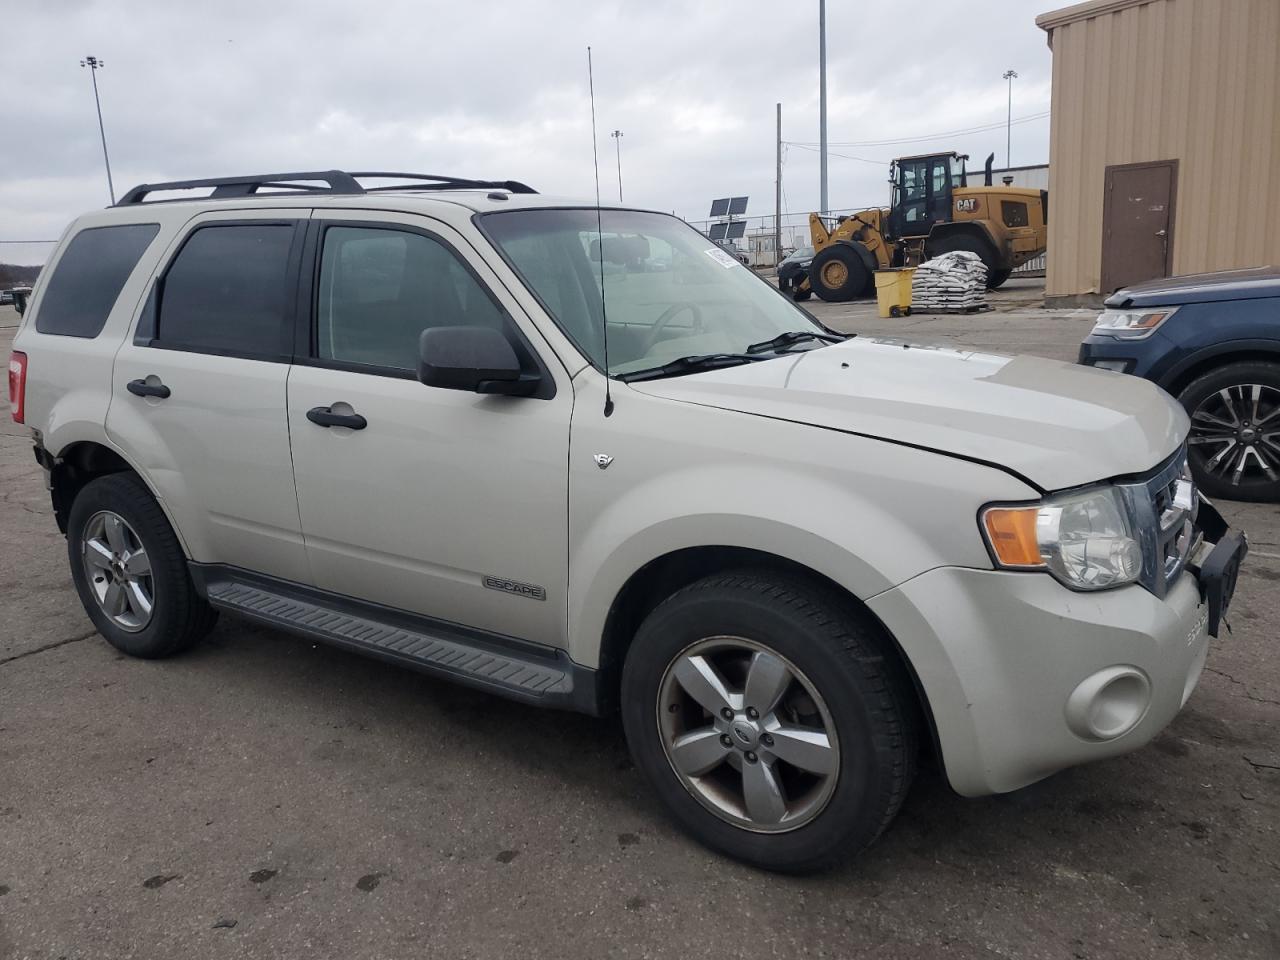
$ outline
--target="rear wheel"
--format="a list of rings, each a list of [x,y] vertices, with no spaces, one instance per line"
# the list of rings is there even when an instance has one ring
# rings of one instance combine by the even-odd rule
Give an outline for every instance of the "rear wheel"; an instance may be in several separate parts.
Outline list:
[[[1003,285],[1007,280],[1011,274],[1011,269],[991,270],[989,267],[987,285],[988,289],[996,289]]]
[[[1178,398],[1190,416],[1189,461],[1197,483],[1208,495],[1243,501],[1280,501],[1280,364],[1263,362],[1244,362],[1225,365],[1196,379],[1182,391]]]
[[[998,268],[996,252],[990,243],[972,234],[961,233],[947,236],[930,242],[928,250],[929,259],[951,252],[964,251],[973,253],[979,257],[987,269],[987,289],[994,289],[1006,281],[1011,271]]]
[[[122,472],[92,480],[78,494],[69,513],[67,535],[68,551],[73,580],[85,610],[100,633],[116,648],[136,658],[159,658],[183,651],[208,633],[218,614],[195,592],[180,545],[162,510],[139,478]]]
[[[811,289],[823,300],[831,302],[846,302],[862,294],[871,282],[871,274],[856,251],[847,244],[835,244],[818,253],[811,263],[808,272]]]
[[[706,578],[662,602],[643,623],[628,654],[622,682],[623,721],[635,762],[680,825],[698,840],[726,854],[767,869],[798,873],[824,868],[868,846],[894,817],[913,778],[917,749],[915,709],[896,663],[884,657],[879,625],[847,608],[838,596],[814,585],[768,573],[746,571]]]

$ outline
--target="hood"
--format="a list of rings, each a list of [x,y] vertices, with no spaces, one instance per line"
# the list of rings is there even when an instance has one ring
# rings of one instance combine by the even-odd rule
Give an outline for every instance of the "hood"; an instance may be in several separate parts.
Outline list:
[[[1280,270],[1274,267],[1254,268],[1179,276],[1149,281],[1124,288],[1109,296],[1104,303],[1109,307],[1173,305],[1203,302],[1280,297]]]
[[[631,384],[633,389],[670,399],[807,424],[934,450],[1011,470],[1044,490],[1055,490],[1149,470],[1175,451],[1187,433],[1188,421],[1183,409],[1151,383],[1136,377],[1028,356],[1009,358],[942,347],[908,345],[901,341],[857,338],[820,349],[703,373]]]

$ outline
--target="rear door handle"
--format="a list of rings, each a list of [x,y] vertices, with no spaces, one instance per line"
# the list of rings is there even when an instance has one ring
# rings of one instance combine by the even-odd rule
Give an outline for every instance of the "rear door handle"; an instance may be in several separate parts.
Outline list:
[[[136,379],[126,383],[126,389],[131,393],[140,397],[154,397],[160,399],[167,399],[171,394],[171,389],[162,383],[150,384],[144,379]]]
[[[307,419],[314,423],[324,427],[341,426],[356,430],[364,429],[367,425],[367,420],[359,414],[346,414],[334,413],[330,407],[318,406],[307,411],[306,415]]]

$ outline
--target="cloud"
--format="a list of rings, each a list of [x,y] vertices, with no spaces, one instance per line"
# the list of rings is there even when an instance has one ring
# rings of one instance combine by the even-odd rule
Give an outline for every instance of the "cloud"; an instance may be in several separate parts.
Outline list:
[[[616,157],[609,131],[621,128],[623,193],[628,202],[703,218],[713,196],[750,194],[752,215],[773,212],[775,102],[783,102],[784,140],[817,142],[816,2],[621,0],[488,0],[484,4],[390,0],[371,5],[330,2],[77,2],[50,0],[25,6],[20,40],[7,43],[0,71],[0,239],[56,238],[71,217],[108,201],[89,72],[77,64],[90,52],[106,62],[98,78],[117,195],[137,182],[287,169],[386,169],[525,180],[544,192],[588,198],[594,190],[585,47],[594,47],[602,195],[616,197]],[[832,142],[882,140],[1003,122],[1007,105],[1003,69],[1016,68],[1013,113],[1018,117],[1048,110],[1050,54],[1033,16],[1059,3],[993,0],[974,10],[938,0],[915,6],[828,2],[829,128]],[[926,143],[831,149],[877,162],[831,157],[830,195],[835,208],[885,202],[889,157],[952,147],[981,158],[993,149],[1004,163],[1004,129]],[[817,205],[817,153],[788,147],[783,175],[787,209],[801,215]],[[1015,163],[1044,162],[1048,153],[1048,122],[1041,120],[1013,127]],[[0,246],[0,259],[15,259],[12,247]]]

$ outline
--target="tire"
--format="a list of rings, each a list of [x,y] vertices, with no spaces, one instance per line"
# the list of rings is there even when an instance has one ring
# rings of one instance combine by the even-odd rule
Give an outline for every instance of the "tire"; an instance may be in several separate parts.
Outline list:
[[[1280,502],[1280,363],[1261,361],[1230,363],[1201,375],[1181,391],[1178,398],[1192,420],[1188,451],[1191,469],[1198,485],[1208,496],[1243,501]],[[1268,466],[1277,478],[1272,480],[1265,471]],[[1254,408],[1254,393],[1258,394],[1256,412]]]
[[[622,678],[623,723],[635,763],[680,826],[704,845],[760,868],[797,874],[826,868],[868,847],[894,818],[912,782],[917,758],[919,718],[910,684],[896,658],[884,655],[889,641],[878,624],[828,588],[769,572],[749,570],[709,577],[677,592],[654,609],[642,624],[627,655]],[[709,711],[684,688],[685,678],[703,676],[693,662],[716,664],[714,675],[738,689],[733,722]],[[749,699],[771,700],[749,691],[747,666],[783,665],[793,679],[753,731]],[[801,762],[830,768],[830,775],[812,774],[782,758],[786,726],[776,726],[777,719],[827,734],[827,754],[804,754]],[[747,805],[745,783],[765,776],[783,785],[781,807]],[[680,774],[675,757],[679,744],[707,747],[711,753],[694,759],[713,765],[695,776]],[[700,696],[715,702],[705,687]]]
[[[971,234],[960,233],[944,237],[929,244],[928,258],[932,259],[945,253],[965,251],[977,254],[987,268],[987,289],[993,289],[1004,283],[1008,278],[1010,271],[998,268],[996,264],[996,252],[990,243]]]
[[[187,569],[186,558],[166,516],[138,476],[120,472],[90,481],[76,496],[68,516],[67,543],[73,581],[86,612],[100,633],[115,647],[130,656],[149,659],[167,657],[189,648],[213,628],[218,614],[197,594]],[[110,566],[98,546],[105,547],[121,560]],[[147,559],[130,570],[129,560],[138,560],[141,550]],[[123,608],[116,616],[107,610]],[[112,594],[113,585],[122,589]]]
[[[846,244],[836,244],[826,248],[815,256],[808,270],[810,289],[827,302],[846,302],[862,294],[872,280],[871,274],[856,251]]]
[[[794,301],[801,302],[809,300],[812,294],[811,289],[793,289],[791,296]]]

